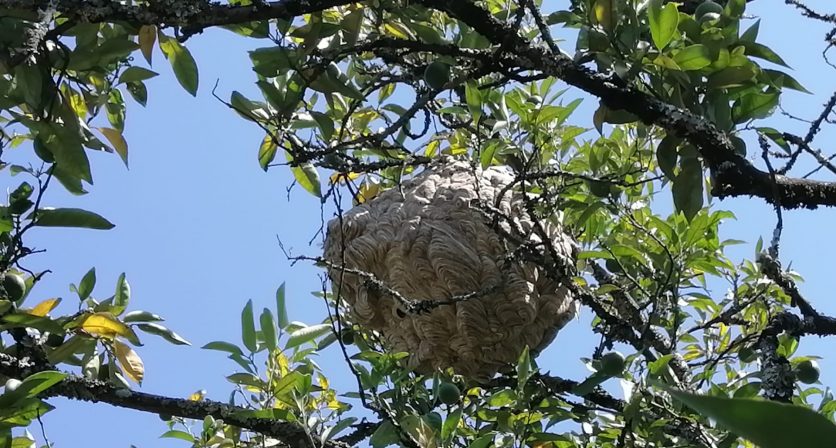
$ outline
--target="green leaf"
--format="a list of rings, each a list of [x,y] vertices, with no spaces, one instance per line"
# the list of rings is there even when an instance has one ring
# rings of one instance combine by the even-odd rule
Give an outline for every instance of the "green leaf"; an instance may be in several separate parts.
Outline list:
[[[481,436],[472,441],[468,447],[469,448],[487,448],[493,445],[496,435],[495,433],[489,433]]]
[[[268,308],[264,308],[260,316],[260,320],[262,337],[267,348],[272,352],[276,350],[277,346],[277,339],[275,322],[272,313]]]
[[[276,307],[278,328],[282,329],[286,328],[289,322],[288,317],[286,305],[285,289],[285,283],[283,282],[279,287],[276,292]]]
[[[265,77],[273,77],[285,73],[298,65],[298,57],[296,51],[283,47],[269,47],[265,48],[261,48],[248,52],[253,65],[253,70],[258,74]]]
[[[177,345],[191,345],[191,343],[173,331],[162,325],[155,323],[141,323],[137,324],[137,328],[147,333],[162,337],[162,338],[171,343]]]
[[[752,81],[757,74],[757,67],[750,63],[742,66],[735,66],[727,67],[709,76],[708,88],[723,88],[739,86]]]
[[[531,367],[531,360],[530,355],[529,348],[526,344],[526,346],[519,357],[516,368],[517,378],[517,389],[521,391],[530,377],[532,372]]]
[[[191,53],[181,44],[175,39],[159,33],[159,46],[165,56],[168,60],[174,72],[176,78],[182,87],[193,96],[196,96],[199,84],[199,78],[197,65]]]
[[[487,144],[481,152],[480,157],[480,163],[483,169],[485,169],[492,165],[497,151],[500,147],[501,143],[496,141],[494,141]]]
[[[157,35],[156,27],[152,25],[142,25],[138,31],[138,42],[141,52],[150,66],[152,63],[153,47],[156,41]]]
[[[39,127],[39,138],[48,151],[53,155],[56,166],[55,175],[64,174],[76,179],[92,182],[89,160],[83,146],[78,132],[51,122],[47,127]]]
[[[357,417],[348,417],[341,420],[331,427],[326,428],[323,432],[321,438],[323,442],[326,442],[337,435],[344,430],[349,427],[357,421]]]
[[[668,3],[662,6],[662,0],[651,0],[648,10],[648,16],[651,34],[654,43],[659,50],[663,49],[668,45],[675,35],[677,30],[679,15],[676,3]]]
[[[477,84],[472,81],[468,81],[465,87],[465,93],[467,105],[473,121],[478,122],[482,113],[482,93],[479,89]]]
[[[125,273],[122,273],[119,277],[117,281],[116,289],[113,301],[112,312],[118,316],[122,313],[129,303],[130,297],[130,286],[126,279]]]
[[[258,377],[250,373],[236,373],[226,377],[227,380],[234,384],[253,386],[259,388],[264,387],[264,382]]]
[[[326,69],[317,75],[315,71],[308,71],[306,78],[309,82],[309,87],[317,91],[328,94],[333,93],[339,93],[353,99],[362,101],[365,97],[351,82],[347,77],[340,72],[339,67],[332,62]]]
[[[12,407],[0,408],[0,428],[11,426],[28,426],[33,420],[42,416],[53,409],[54,407],[36,398],[27,398],[20,401],[16,406]]]
[[[122,73],[118,79],[118,83],[126,83],[142,81],[152,78],[159,74],[151,70],[136,66],[131,66]]]
[[[144,83],[140,82],[133,82],[126,85],[127,89],[132,98],[143,107],[147,105],[148,95],[147,88]]]
[[[242,350],[237,346],[231,343],[222,341],[214,341],[204,345],[202,348],[204,349],[220,351],[231,353],[231,354],[243,356],[244,354]]]
[[[781,57],[767,46],[755,42],[743,41],[741,43],[745,48],[745,54],[765,60],[785,67],[790,68]]]
[[[231,107],[240,115],[244,118],[256,122],[258,122],[264,117],[258,113],[259,106],[244,96],[244,95],[237,91],[233,91],[231,95],[230,102]]]
[[[273,161],[277,152],[278,146],[276,145],[272,136],[266,135],[262,141],[258,151],[258,158],[259,164],[264,171],[268,170],[269,166]]]
[[[2,316],[2,320],[3,324],[0,329],[17,328],[33,328],[45,332],[60,334],[65,331],[61,324],[48,317],[35,316],[28,313],[10,313]]]
[[[745,32],[741,34],[740,39],[741,41],[750,42],[755,42],[757,38],[759,30],[760,20],[759,18],[755,23],[748,28]]]
[[[17,403],[27,398],[32,398],[45,391],[56,384],[62,381],[67,377],[66,373],[55,371],[42,371],[26,377],[16,389],[12,391],[7,391],[2,395],[0,395],[0,409],[11,407]]]
[[[36,446],[35,441],[28,437],[20,436],[22,437],[13,437],[11,444],[11,448],[35,448]]]
[[[598,386],[610,378],[610,376],[598,372],[592,374],[582,382],[576,385],[572,388],[571,393],[579,396],[583,396],[588,394],[594,390]]]
[[[746,438],[761,448],[785,448],[822,446],[822,442],[828,440],[836,440],[836,426],[826,417],[806,407],[758,399],[728,398],[698,395],[665,388],[671,395],[696,411],[713,419],[739,436]]]
[[[36,217],[35,225],[43,227],[67,227],[84,228],[102,230],[112,229],[115,225],[96,213],[76,208],[44,208],[37,210],[37,215],[31,214],[29,218]]]
[[[795,90],[810,94],[812,93],[804,87],[798,81],[788,74],[777,70],[763,69],[762,72],[769,77],[772,82],[778,87],[782,88],[784,87]]]
[[[321,183],[318,172],[313,164],[308,161],[297,166],[291,166],[290,169],[297,183],[310,193],[319,198],[322,198]],[[286,156],[288,161],[292,162],[293,158],[291,154],[286,151]]]
[[[441,433],[441,437],[443,441],[447,441],[454,436],[461,420],[463,411],[461,407],[459,407],[454,411],[449,413],[443,424]]]
[[[678,146],[681,140],[675,136],[667,135],[659,144],[656,151],[657,161],[660,169],[667,178],[672,180],[676,177],[674,172],[678,158]]]
[[[77,292],[80,300],[82,301],[88,298],[92,292],[94,288],[96,281],[96,272],[94,267],[89,270],[82,278],[77,289]]]
[[[192,435],[187,432],[179,430],[169,430],[161,435],[160,438],[171,438],[178,439],[192,443],[196,440]]]
[[[703,206],[703,176],[702,167],[699,161],[696,157],[688,157],[682,159],[680,163],[680,172],[673,180],[672,192],[674,204],[677,211],[683,212],[687,220],[690,222]]]
[[[724,9],[724,13],[728,16],[733,18],[737,18],[741,17],[745,10],[747,0],[728,0]]]
[[[369,442],[372,448],[383,448],[400,443],[400,440],[397,429],[388,419],[380,425],[370,437]]]
[[[101,127],[99,130],[113,147],[127,168],[129,166],[128,159],[128,145],[121,131],[111,128]]]
[[[773,128],[767,127],[760,127],[755,129],[762,133],[776,144],[780,146],[787,154],[791,154],[791,148],[787,141],[784,139],[783,134],[779,131]]]
[[[687,71],[699,70],[711,64],[711,57],[709,49],[705,45],[699,44],[695,44],[687,47],[675,54],[673,58],[676,63],[682,70]]]
[[[253,305],[252,300],[249,300],[242,311],[241,317],[242,327],[242,340],[246,348],[252,352],[256,352],[258,348],[257,344],[256,333],[254,322]]]
[[[303,344],[311,341],[332,331],[330,324],[319,324],[301,328],[290,333],[285,349],[289,349],[294,348]]]
[[[122,317],[122,321],[125,323],[137,323],[156,322],[165,320],[161,316],[147,311],[136,310],[124,314]]]
[[[757,119],[769,117],[778,105],[780,96],[780,92],[764,93],[754,92],[746,95],[736,100],[732,108],[732,112],[733,120],[737,123],[745,122],[751,119]]]

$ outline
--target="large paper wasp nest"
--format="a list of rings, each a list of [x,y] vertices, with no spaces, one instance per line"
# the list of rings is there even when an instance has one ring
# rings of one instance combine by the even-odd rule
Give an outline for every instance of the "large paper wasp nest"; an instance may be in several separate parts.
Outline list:
[[[474,378],[486,379],[517,359],[526,345],[536,352],[546,347],[558,332],[577,313],[577,304],[569,290],[547,277],[540,267],[520,261],[509,255],[521,242],[513,243],[501,233],[522,233],[523,241],[540,242],[541,238],[532,231],[533,223],[525,209],[522,194],[514,190],[502,191],[515,177],[503,168],[474,169],[468,162],[447,160],[432,166],[412,179],[329,222],[323,255],[329,263],[329,276],[350,312],[349,320],[367,330],[376,330],[392,350],[409,353],[409,367],[421,372],[451,367],[458,373]],[[571,262],[573,242],[556,223],[539,220],[558,255]],[[473,292],[473,298],[431,308],[429,312],[409,312],[403,301],[447,300]],[[509,219],[499,219],[503,232],[491,226],[491,218],[479,204],[488,205]]]

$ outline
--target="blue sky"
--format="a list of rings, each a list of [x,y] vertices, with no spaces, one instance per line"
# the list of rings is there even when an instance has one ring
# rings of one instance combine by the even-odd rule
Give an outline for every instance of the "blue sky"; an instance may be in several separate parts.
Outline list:
[[[320,225],[319,201],[298,188],[286,195],[292,178],[284,167],[265,173],[258,166],[256,152],[262,136],[259,128],[243,120],[212,97],[211,90],[217,80],[219,96],[227,97],[232,90],[255,93],[247,49],[268,44],[264,41],[245,41],[226,31],[210,31],[187,42],[200,67],[201,87],[195,99],[178,87],[165,60],[156,52],[153,68],[163,75],[149,82],[148,108],[129,103],[126,136],[130,146],[130,171],[112,154],[90,153],[95,183],[87,196],[73,197],[53,187],[44,205],[81,207],[99,212],[117,225],[112,231],[37,229],[30,240],[49,252],[28,259],[30,269],[48,268],[53,271],[34,291],[30,300],[64,296],[63,310],[76,306],[68,286],[95,265],[100,283],[93,295],[110,296],[119,273],[126,272],[133,289],[131,309],[146,309],[167,317],[167,325],[191,341],[192,347],[176,347],[150,335],[139,352],[147,367],[142,391],[183,397],[198,389],[207,389],[210,398],[225,401],[231,388],[223,377],[237,370],[222,354],[198,349],[211,340],[239,341],[239,313],[247,299],[253,299],[256,310],[273,306],[276,287],[286,281],[291,319],[317,323],[325,316],[322,302],[309,294],[320,287],[316,269],[301,264],[291,268],[278,248],[277,235],[297,253],[317,254],[320,247],[307,245]],[[776,2],[754,2],[749,11],[762,17],[760,40],[773,48],[797,70],[792,74],[816,96],[789,93],[784,99],[784,107],[798,115],[815,115],[834,88],[832,71],[826,70],[819,57],[824,28],[800,19],[797,13]],[[156,438],[166,429],[155,415],[58,399],[57,409],[44,418],[46,436],[59,447],[184,446],[183,442]],[[833,267],[828,255],[836,253],[836,242],[827,234],[836,222],[834,210],[786,212],[782,258],[807,278],[801,289],[821,311],[836,313],[836,305],[831,298]],[[540,365],[560,376],[579,378],[586,372],[578,358],[589,354],[597,339],[589,329],[586,312],[578,323],[570,324],[541,358]],[[760,200],[738,199],[721,202],[720,207],[734,211],[740,220],[723,225],[723,236],[755,242],[759,236],[770,237],[775,218],[770,208]],[[340,391],[352,390],[354,386],[336,352],[328,351],[319,359]],[[799,353],[834,355],[828,340],[806,340]],[[824,381],[836,382],[836,360],[822,360]],[[771,121],[803,135],[806,125],[779,117]],[[587,125],[594,105],[589,101],[574,117]],[[733,250],[734,259],[753,255],[753,243]],[[2,175],[0,186],[12,188],[18,180]],[[826,131],[817,142],[835,141],[833,131]],[[826,8],[824,0],[809,4]]]

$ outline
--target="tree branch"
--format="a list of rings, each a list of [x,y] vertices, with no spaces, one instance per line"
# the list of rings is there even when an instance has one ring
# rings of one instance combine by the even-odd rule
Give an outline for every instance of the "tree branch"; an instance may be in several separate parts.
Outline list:
[[[220,4],[203,0],[177,0],[166,2],[164,6],[127,4],[109,0],[94,1],[80,0],[0,0],[0,8],[33,11],[42,10],[53,5],[58,13],[73,20],[92,23],[122,21],[135,25],[153,25],[181,27],[184,34],[196,34],[209,27],[239,24],[260,20],[279,19],[289,20],[302,15],[354,3],[349,0],[283,0],[240,6]]]
[[[697,148],[713,175],[713,195],[718,198],[737,196],[756,196],[787,209],[803,207],[836,206],[836,183],[776,176],[772,179],[770,173],[760,170],[737,152],[727,136],[706,119],[657,99],[634,88],[622,85],[618,79],[613,79],[577,64],[567,55],[554,53],[544,48],[537,47],[518,35],[515,29],[495,19],[488,11],[469,1],[417,0],[427,7],[442,11],[470,26],[504,50],[500,57],[507,63],[511,63],[520,68],[537,71],[556,77],[597,97],[610,109],[630,111],[645,123],[658,125],[671,133],[687,139]]]
[[[333,441],[323,443],[315,438],[311,439],[300,425],[293,423],[271,419],[250,417],[246,416],[251,410],[209,400],[196,401],[169,397],[134,391],[118,387],[106,382],[71,375],[41,394],[42,398],[57,396],[83,401],[107,403],[114,406],[147,412],[200,420],[210,415],[217,419],[222,419],[225,423],[276,438],[290,448],[344,448],[350,445],[341,442]],[[44,369],[35,363],[6,354],[0,353],[0,372],[5,376],[22,379]]]

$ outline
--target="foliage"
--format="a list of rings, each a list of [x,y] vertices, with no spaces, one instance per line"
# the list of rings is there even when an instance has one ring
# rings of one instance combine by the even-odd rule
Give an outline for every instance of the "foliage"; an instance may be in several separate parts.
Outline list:
[[[0,438],[6,447],[32,444],[16,431],[52,408],[45,400],[83,388],[97,400],[159,413],[169,428],[163,435],[199,446],[346,446],[362,442],[372,445],[489,447],[742,446],[784,447],[833,439],[835,402],[832,393],[807,374],[813,358],[795,353],[801,336],[836,334],[836,320],[818,313],[794,286],[801,277],[779,266],[782,209],[836,204],[832,183],[787,178],[800,155],[811,154],[822,167],[830,164],[810,145],[834,108],[832,100],[804,139],[758,122],[774,115],[783,94],[808,91],[790,75],[786,62],[758,39],[759,22],[745,18],[746,1],[698,2],[575,0],[560,11],[545,2],[401,0],[256,2],[233,0],[228,6],[201,2],[131,3],[0,1],[0,155],[27,162],[3,163],[0,169],[20,178],[0,210],[0,272],[24,280],[0,291],[1,372],[8,381],[0,398]],[[211,402],[200,391],[185,401],[145,395],[140,406],[126,390],[145,377],[138,334],[147,333],[180,345],[190,344],[149,311],[131,310],[131,289],[123,273],[112,292],[94,299],[95,268],[71,288],[78,305],[68,310],[36,286],[45,274],[27,271],[28,233],[34,227],[72,227],[107,230],[115,225],[94,211],[51,207],[46,193],[55,181],[72,194],[83,195],[94,181],[87,151],[112,152],[128,166],[126,95],[145,107],[149,94],[145,81],[160,75],[147,68],[156,52],[166,59],[177,82],[192,96],[200,91],[198,65],[187,44],[201,30],[218,25],[261,44],[249,54],[260,99],[233,90],[224,104],[266,133],[255,155],[260,169],[283,168],[331,214],[370,200],[441,156],[466,158],[483,167],[505,165],[513,169],[530,213],[542,222],[558,219],[580,242],[575,266],[556,263],[547,243],[508,256],[539,263],[568,286],[595,315],[591,331],[601,336],[600,346],[584,361],[593,372],[586,378],[562,379],[543,372],[527,349],[513,368],[484,384],[446,370],[423,376],[404,368],[405,354],[388,352],[380,336],[353,325],[340,297],[325,285],[316,298],[329,304],[329,316],[314,325],[289,320],[284,284],[277,291],[275,308],[257,312],[249,301],[240,315],[241,343],[214,340],[202,348],[224,353],[239,370],[226,378],[235,387],[228,404]],[[721,237],[721,224],[736,217],[714,199],[745,194],[774,204],[779,223],[774,240],[758,246],[752,259],[734,262],[725,251],[739,242]],[[357,391],[336,392],[314,357],[329,348],[346,362],[358,383]],[[592,95],[597,104],[587,127],[577,111],[585,101],[563,83]],[[554,30],[576,34],[575,54],[569,57],[552,36]],[[621,384],[626,396],[616,399],[603,388]],[[809,10],[809,17],[832,24],[833,20]],[[761,167],[745,157],[756,153],[764,159]],[[498,221],[502,214],[485,208],[485,215]],[[291,260],[322,262],[314,256]]]

